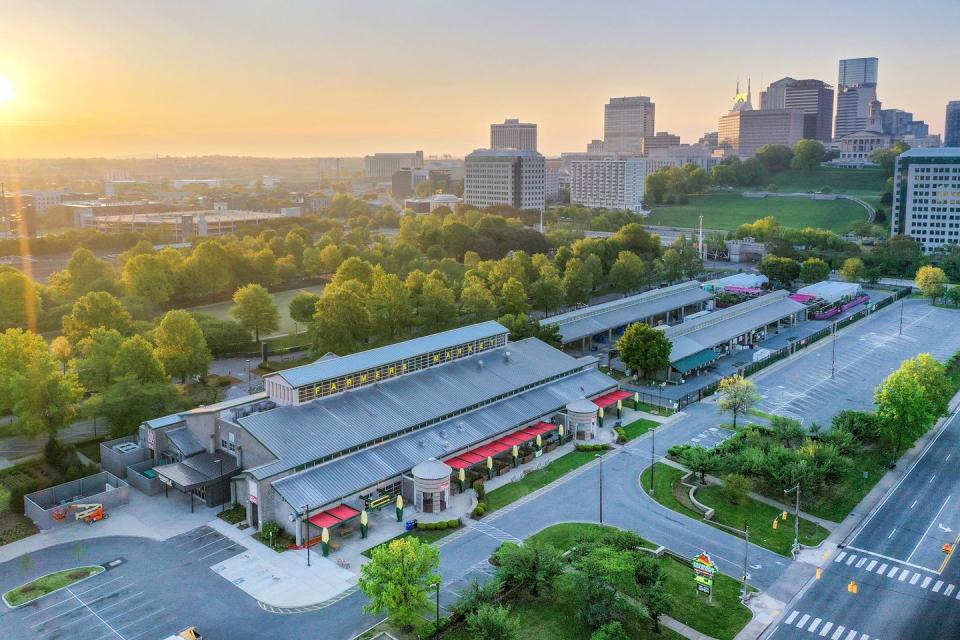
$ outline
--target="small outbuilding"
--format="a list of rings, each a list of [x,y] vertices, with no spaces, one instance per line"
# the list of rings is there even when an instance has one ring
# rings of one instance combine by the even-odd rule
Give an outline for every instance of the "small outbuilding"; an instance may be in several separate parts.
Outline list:
[[[411,472],[414,486],[414,506],[422,512],[435,513],[444,511],[449,503],[450,495],[450,484],[452,468],[446,464],[434,458],[429,459],[414,466]]]

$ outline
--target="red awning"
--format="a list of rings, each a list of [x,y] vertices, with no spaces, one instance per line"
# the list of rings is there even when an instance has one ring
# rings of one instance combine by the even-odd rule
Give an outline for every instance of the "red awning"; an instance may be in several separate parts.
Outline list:
[[[485,457],[489,457],[497,454],[498,453],[495,449],[488,445],[483,445],[485,446],[478,447],[472,450],[472,453]]]
[[[526,439],[512,435],[503,437],[498,442],[503,442],[511,446],[518,445],[522,444],[527,441]]]
[[[541,435],[546,433],[557,429],[559,426],[551,423],[540,422],[535,425],[528,430],[533,432],[534,436]]]
[[[445,461],[445,463],[455,469],[464,469],[485,462],[487,458],[511,450],[513,446],[528,442],[541,435],[557,429],[558,425],[545,422],[540,422],[535,425],[514,433],[504,436],[499,439],[475,448]]]
[[[346,505],[342,504],[326,511],[326,513],[341,520],[342,521],[347,520],[360,515],[360,511]]]
[[[459,457],[445,460],[445,464],[455,469],[465,469],[470,467],[473,464]]]
[[[617,400],[622,400],[630,398],[632,394],[626,391],[618,390],[603,395],[593,400],[593,403],[602,408],[616,404]]]
[[[471,464],[476,464],[485,460],[485,456],[478,455],[472,452],[465,452],[467,453],[460,454],[459,458],[468,462]]]
[[[341,520],[329,514],[329,513],[325,511],[314,515],[309,518],[309,522],[318,527],[325,528],[323,527],[329,528],[341,522]]]

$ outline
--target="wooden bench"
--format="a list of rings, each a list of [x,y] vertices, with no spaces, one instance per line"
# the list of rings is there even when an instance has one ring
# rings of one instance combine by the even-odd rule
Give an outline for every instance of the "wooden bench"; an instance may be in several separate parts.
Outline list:
[[[354,529],[349,527],[341,526],[339,530],[339,536],[342,538],[346,538],[351,536],[355,533]]]
[[[369,504],[369,509],[378,509],[390,503],[394,499],[393,496],[385,495],[373,500]]]
[[[331,539],[328,543],[330,549],[336,551],[340,549],[341,548],[341,544]]]

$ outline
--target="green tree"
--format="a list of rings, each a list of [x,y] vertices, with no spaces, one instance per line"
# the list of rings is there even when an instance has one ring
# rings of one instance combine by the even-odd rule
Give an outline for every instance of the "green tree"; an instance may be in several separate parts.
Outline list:
[[[393,342],[408,334],[413,323],[413,308],[408,291],[398,276],[384,271],[381,266],[374,267],[373,282],[369,296],[366,301],[371,331],[376,342],[384,344]]]
[[[424,282],[417,310],[417,320],[422,331],[427,334],[439,332],[456,326],[458,319],[458,315],[454,293],[441,278],[435,278],[431,275]]]
[[[72,255],[65,270],[54,274],[50,280],[53,287],[68,296],[75,297],[90,292],[112,289],[115,276],[113,269],[110,263],[97,257],[89,250],[85,248],[77,248]]]
[[[461,291],[461,310],[466,317],[467,321],[471,323],[492,319],[496,316],[497,309],[494,297],[481,279],[471,278]]]
[[[200,326],[191,314],[182,310],[171,310],[164,315],[154,333],[155,353],[167,374],[177,377],[183,382],[191,375],[205,376],[212,358]]]
[[[589,254],[583,261],[583,268],[590,275],[591,285],[592,288],[597,288],[602,284],[604,273],[603,265],[601,259],[595,254]]]
[[[99,327],[92,330],[89,335],[81,340],[76,347],[79,356],[75,362],[75,367],[79,379],[85,388],[91,391],[103,391],[113,380],[113,370],[115,358],[123,342],[123,336],[116,330]]]
[[[340,354],[352,353],[361,349],[366,345],[370,336],[371,328],[364,297],[367,293],[359,281],[351,280],[340,286],[330,286],[326,288],[318,303],[311,331],[313,335],[313,354],[318,357],[328,352]]]
[[[901,368],[889,375],[876,390],[874,396],[880,436],[887,446],[892,448],[891,465],[895,462],[904,444],[912,442],[926,431],[937,416],[933,412],[922,384],[914,372]]]
[[[122,437],[136,433],[139,426],[146,420],[182,409],[184,400],[171,385],[165,382],[154,382],[144,383],[138,380],[132,375],[126,375],[119,378],[106,389],[96,400],[92,412],[105,419],[110,427],[111,437]]]
[[[770,280],[782,286],[788,286],[800,276],[801,266],[797,261],[790,258],[768,255],[762,259],[759,269],[760,273],[767,276]]]
[[[166,382],[167,377],[162,365],[156,355],[153,345],[141,336],[137,335],[123,341],[113,360],[111,377],[115,380],[127,376],[142,384]]]
[[[358,280],[367,290],[372,286],[373,274],[373,268],[370,263],[354,256],[350,257],[343,261],[337,269],[331,281],[331,286],[338,286],[349,280]]]
[[[194,299],[202,300],[214,295],[228,291],[234,282],[232,264],[234,260],[221,243],[214,240],[201,241],[195,248],[189,258],[182,262],[177,271],[179,277],[182,282],[186,283]]]
[[[945,300],[950,304],[955,307],[960,307],[960,286],[951,286],[944,294]]]
[[[919,268],[915,275],[916,284],[920,288],[924,295],[934,301],[943,296],[948,284],[948,279],[945,273],[940,267],[926,265]]]
[[[588,303],[590,299],[590,295],[594,284],[590,272],[585,269],[583,261],[575,257],[568,260],[566,266],[562,283],[563,287],[565,300],[567,304],[571,305]]]
[[[710,451],[700,446],[695,446],[684,450],[681,455],[681,460],[690,470],[699,475],[701,484],[707,483],[705,477],[707,473],[711,473],[718,468],[718,458]]]
[[[855,257],[845,259],[840,271],[843,278],[850,282],[859,282],[864,278],[866,269],[865,265],[862,259]]]
[[[436,572],[439,567],[440,555],[438,549],[432,545],[423,543],[415,537],[401,537],[376,547],[372,551],[370,561],[362,566],[358,582],[360,588],[370,601],[364,608],[367,613],[379,614],[385,611],[392,623],[409,631],[421,618],[421,611],[429,605],[429,594],[435,584],[441,580]]]
[[[261,334],[267,334],[277,330],[279,326],[279,312],[275,300],[263,286],[256,284],[251,284],[238,289],[233,296],[234,305],[230,312],[242,326],[253,332],[255,340],[259,344]]]
[[[527,291],[523,283],[516,278],[510,277],[502,287],[500,291],[500,314],[526,314],[529,308]]]
[[[4,301],[0,305],[0,330],[17,327],[36,329],[38,306],[37,296],[33,282],[21,272],[5,266],[0,266],[0,301]]]
[[[540,277],[531,284],[530,292],[534,307],[545,313],[549,313],[557,309],[562,304],[564,293],[563,284],[555,268],[550,264],[541,269]]]
[[[473,612],[466,616],[466,624],[472,638],[481,638],[485,640],[516,640],[520,635],[521,626],[520,621],[510,617],[509,609],[502,605],[482,604]]]
[[[76,406],[82,396],[83,390],[74,374],[62,374],[60,366],[49,352],[46,342],[38,335],[18,329],[9,329],[0,335],[0,406],[14,414],[12,428],[15,433],[31,436],[46,434],[49,440],[55,440],[57,431],[71,422],[76,414]]]
[[[122,270],[121,280],[128,295],[146,299],[155,304],[163,304],[171,298],[175,290],[172,271],[167,263],[157,255],[151,254],[138,254],[127,261]]]
[[[528,589],[532,596],[537,597],[540,593],[549,589],[552,585],[555,578],[563,572],[563,564],[559,555],[552,547],[530,543],[519,545],[503,546],[497,558],[500,563],[497,575],[506,588],[518,587]]]
[[[815,140],[807,139],[802,139],[794,146],[793,158],[790,164],[791,168],[803,171],[811,171],[820,165],[824,160],[826,152],[823,144]]]
[[[634,552],[603,546],[599,546],[590,549],[585,553],[574,560],[573,564],[577,571],[573,574],[576,590],[580,597],[574,601],[576,618],[594,630],[620,618],[626,610],[635,609],[620,591],[621,585],[629,584],[633,580]]]
[[[634,291],[640,288],[643,283],[646,272],[646,266],[640,257],[630,251],[620,251],[615,262],[610,270],[608,278],[610,283],[616,290],[624,292]]]
[[[880,166],[886,176],[891,177],[894,175],[895,163],[897,156],[910,149],[909,145],[901,141],[897,141],[889,148],[877,149],[872,153],[870,158],[872,162]]]
[[[634,323],[628,327],[616,344],[621,358],[632,374],[641,379],[669,367],[672,344],[670,340],[663,331],[651,327],[643,323]]]
[[[320,297],[313,293],[304,291],[299,293],[292,298],[288,306],[289,316],[296,322],[304,324],[308,324],[312,321],[316,311],[316,305]]]
[[[223,319],[207,314],[193,312],[192,315],[200,327],[205,341],[211,353],[217,356],[221,356],[225,354],[236,353],[249,349],[248,345],[251,339],[250,333],[235,320]]]
[[[124,335],[130,332],[132,321],[130,314],[118,299],[108,292],[96,291],[84,295],[75,302],[69,314],[64,316],[62,322],[63,334],[72,344],[76,345],[94,329],[100,327],[107,329],[114,329]]]
[[[52,355],[57,361],[61,363],[62,369],[62,373],[66,373],[68,363],[73,356],[73,348],[69,341],[63,336],[58,336],[50,343],[50,350]]]
[[[733,375],[720,380],[718,388],[719,399],[718,397],[717,404],[721,411],[730,412],[733,417],[733,428],[736,429],[738,415],[746,412],[760,401],[760,396],[756,389],[756,385],[752,381],[748,380],[741,375]]]
[[[602,626],[591,634],[590,640],[630,640],[630,637],[623,628],[622,624],[618,621],[612,621]]]
[[[948,415],[949,401],[955,392],[945,367],[928,353],[921,353],[915,357],[902,362],[900,369],[913,375],[919,382],[923,390],[925,401],[934,416]]]
[[[734,505],[740,505],[746,498],[748,493],[753,490],[753,483],[751,479],[745,475],[734,473],[725,475],[721,489],[723,494],[727,501]]]
[[[756,153],[756,157],[770,173],[779,173],[790,168],[794,153],[790,148],[784,145],[775,144],[773,145],[765,145],[759,148]]]
[[[801,423],[797,420],[781,416],[775,415],[770,419],[770,429],[774,436],[786,447],[790,448],[801,441],[807,434]]]
[[[801,266],[799,279],[806,283],[815,283],[829,279],[830,269],[828,264],[820,258],[812,257],[804,261]]]

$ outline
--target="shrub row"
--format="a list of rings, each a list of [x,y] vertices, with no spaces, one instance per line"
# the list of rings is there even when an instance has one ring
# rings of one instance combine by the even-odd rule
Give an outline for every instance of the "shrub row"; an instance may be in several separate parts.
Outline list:
[[[461,524],[460,518],[456,518],[448,521],[430,522],[417,522],[417,530],[434,530],[457,529]]]
[[[605,444],[576,444],[576,450],[578,451],[589,452],[602,451],[610,449],[609,445],[604,443]]]

